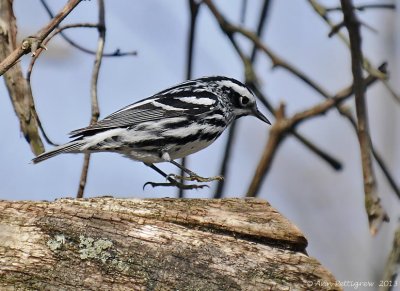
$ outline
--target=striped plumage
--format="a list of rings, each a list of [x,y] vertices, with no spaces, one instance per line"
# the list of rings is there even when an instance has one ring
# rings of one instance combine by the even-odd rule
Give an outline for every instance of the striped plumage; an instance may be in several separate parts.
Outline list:
[[[36,157],[32,162],[37,163],[61,153],[117,152],[134,160],[141,161],[148,165],[160,162],[166,162],[187,156],[208,146],[217,139],[230,123],[241,116],[253,115],[265,122],[269,123],[268,119],[259,112],[256,105],[255,97],[247,87],[235,79],[218,76],[190,80],[162,91],[150,97],[127,106],[92,125],[71,132],[71,136],[74,140]]]

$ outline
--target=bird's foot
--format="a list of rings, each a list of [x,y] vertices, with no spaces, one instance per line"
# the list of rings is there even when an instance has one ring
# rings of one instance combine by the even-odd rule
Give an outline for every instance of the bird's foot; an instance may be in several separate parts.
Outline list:
[[[204,177],[202,177],[193,172],[192,172],[188,175],[190,176],[182,176],[174,174],[169,174],[168,177],[170,177],[174,179],[175,180],[181,180],[190,181],[203,182],[201,183],[215,181],[220,181],[224,179],[223,176]]]
[[[167,187],[176,187],[180,189],[188,190],[195,189],[200,189],[205,187],[209,187],[208,185],[200,184],[184,184],[177,181],[171,181],[163,183],[151,182],[146,182],[143,186],[143,190],[148,185],[152,186],[153,188],[158,187],[162,187],[160,186]]]

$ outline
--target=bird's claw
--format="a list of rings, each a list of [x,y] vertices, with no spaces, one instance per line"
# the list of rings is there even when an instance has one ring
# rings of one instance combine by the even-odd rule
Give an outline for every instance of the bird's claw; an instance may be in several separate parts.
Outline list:
[[[157,183],[155,182],[146,182],[143,186],[143,191],[147,185],[149,185],[153,187],[153,188],[162,186],[167,187],[176,187],[180,189],[188,190],[195,189],[200,189],[205,187],[209,187],[208,185],[200,184],[184,184],[176,181],[174,182]]]
[[[174,174],[169,174],[167,177],[173,178],[175,180],[181,180],[190,181],[203,182],[220,181],[224,179],[223,176],[204,177],[202,177],[194,173],[193,173],[188,176],[182,176]]]

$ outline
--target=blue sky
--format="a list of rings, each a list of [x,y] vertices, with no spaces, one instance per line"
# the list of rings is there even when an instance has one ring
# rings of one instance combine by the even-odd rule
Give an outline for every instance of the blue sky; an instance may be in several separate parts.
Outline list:
[[[399,203],[377,167],[376,171],[383,203],[392,217],[392,222],[384,227],[377,238],[370,238],[364,209],[362,175],[357,138],[350,126],[337,112],[333,111],[305,123],[298,130],[318,145],[345,163],[343,172],[335,172],[291,137],[279,149],[271,171],[261,189],[261,198],[265,199],[301,228],[310,242],[309,253],[331,269],[339,280],[372,280],[376,269],[381,269],[391,244],[392,231],[396,226]],[[138,57],[104,58],[99,81],[99,97],[101,117],[184,80],[185,71],[188,6],[185,1],[152,1],[106,1],[107,42],[105,51],[122,50],[138,50]],[[305,1],[274,1],[263,40],[282,57],[301,69],[330,92],[334,93],[352,83],[348,51],[338,38],[327,39],[329,29],[314,12]],[[57,143],[67,142],[69,131],[86,126],[90,119],[90,82],[93,58],[73,48],[57,37],[37,62],[32,77],[32,86],[37,110],[48,135]],[[63,155],[37,165],[30,164],[33,155],[19,131],[19,125],[6,92],[5,85],[0,83],[0,133],[3,138],[0,144],[0,197],[6,199],[51,200],[62,197],[75,197],[83,159],[83,155]],[[114,154],[95,154],[92,158],[85,197],[108,195],[130,198],[143,197],[175,197],[177,191],[167,188],[141,189],[146,181],[163,181],[162,177],[145,166]],[[193,77],[212,75],[224,75],[243,80],[243,70],[241,62],[205,6],[200,11],[194,59]],[[248,117],[239,120],[239,133],[235,144],[226,191],[228,197],[243,197],[268,138],[268,127],[255,118]],[[386,160],[396,179],[400,181],[399,133],[399,108],[381,84],[377,84],[367,92],[373,142]],[[393,86],[400,91],[398,84],[398,13],[389,11],[362,12],[362,19],[378,30],[378,35],[363,28],[365,54],[376,66],[388,60]],[[289,115],[318,103],[322,98],[297,79],[282,69],[271,70],[270,60],[260,54],[256,66],[264,92],[269,96],[275,106],[284,100]],[[33,34],[48,22],[48,18],[38,1],[16,1],[16,10],[21,38]],[[189,168],[205,176],[217,175],[226,138],[226,133],[208,148],[190,157]],[[95,22],[97,18],[96,1],[83,1],[64,22]],[[68,31],[68,35],[87,47],[96,48],[97,30],[75,29]],[[240,16],[241,1],[225,1],[214,2],[231,21],[237,22]],[[245,21],[246,28],[255,29],[261,2],[250,0]],[[187,197],[211,197],[215,188],[188,192]],[[54,11],[60,10],[63,1],[48,1]],[[249,53],[252,45],[240,38],[241,46]],[[171,165],[163,164],[161,168],[167,172],[176,171]],[[261,111],[273,121],[271,114],[261,106]],[[29,61],[29,56],[25,56],[22,62],[25,69]],[[335,7],[337,1],[320,1]],[[340,14],[335,18],[340,22]]]

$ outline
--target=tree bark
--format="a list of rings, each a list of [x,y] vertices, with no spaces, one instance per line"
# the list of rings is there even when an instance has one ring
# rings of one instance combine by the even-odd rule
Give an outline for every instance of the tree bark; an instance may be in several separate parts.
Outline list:
[[[4,79],[13,106],[20,123],[20,128],[26,140],[30,145],[32,152],[37,155],[44,152],[44,147],[39,134],[39,124],[40,122],[36,112],[31,87],[26,78],[23,76],[21,64],[17,62],[4,73]],[[10,55],[17,47],[17,24],[13,9],[13,0],[0,0],[0,63]]]
[[[146,200],[103,197],[88,199],[61,199],[54,202],[0,201],[0,290],[7,290],[298,290],[341,290],[333,276],[314,259],[306,254],[307,241],[300,231],[266,202],[256,199],[150,199]]]

